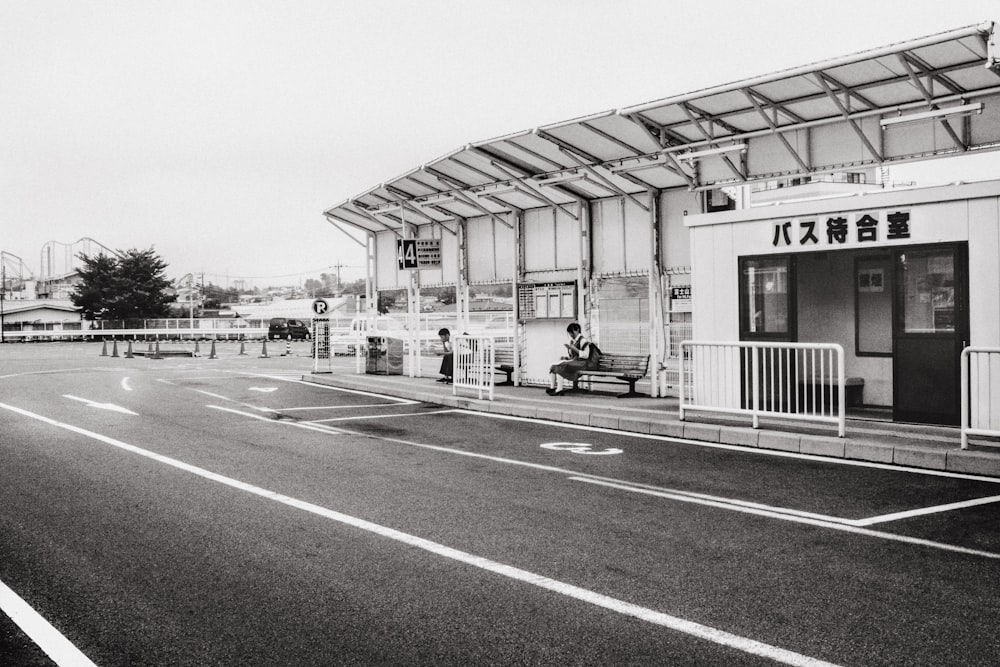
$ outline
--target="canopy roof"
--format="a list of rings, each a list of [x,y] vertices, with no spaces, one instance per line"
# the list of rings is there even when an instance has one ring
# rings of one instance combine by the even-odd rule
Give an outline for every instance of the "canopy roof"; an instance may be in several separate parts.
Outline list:
[[[648,103],[612,110],[466,145],[324,211],[329,220],[372,232],[391,230],[399,234],[404,222],[419,225],[487,215],[506,225],[502,212],[543,206],[560,206],[572,216],[577,201],[624,195],[647,209],[647,191],[677,188],[704,190],[788,176],[858,169],[1000,147],[1000,48],[994,22],[985,23]]]

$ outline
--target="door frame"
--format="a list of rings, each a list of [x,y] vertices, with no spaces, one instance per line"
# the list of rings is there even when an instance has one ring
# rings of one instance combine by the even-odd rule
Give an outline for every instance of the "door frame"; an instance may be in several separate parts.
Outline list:
[[[961,399],[961,374],[960,369],[962,349],[968,344],[970,327],[968,243],[963,241],[931,244],[900,246],[893,249],[893,351],[893,421],[909,421],[955,425],[959,424]],[[904,301],[906,297],[900,261],[901,256],[909,252],[935,251],[950,251],[954,260],[954,327],[952,332],[905,333],[906,310]],[[920,418],[924,413],[901,409],[900,395],[908,388],[904,375],[913,371],[904,364],[905,356],[900,354],[900,346],[908,341],[921,342],[930,342],[949,339],[953,341],[951,357],[954,380],[952,384],[949,405],[943,405],[940,413],[932,413],[939,418],[934,421],[926,421]]]

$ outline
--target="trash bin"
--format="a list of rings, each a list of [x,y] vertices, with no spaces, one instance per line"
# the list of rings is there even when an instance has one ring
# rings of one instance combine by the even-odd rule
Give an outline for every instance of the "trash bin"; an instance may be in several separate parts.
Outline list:
[[[368,336],[367,343],[366,374],[402,375],[403,371],[403,340],[384,336]]]

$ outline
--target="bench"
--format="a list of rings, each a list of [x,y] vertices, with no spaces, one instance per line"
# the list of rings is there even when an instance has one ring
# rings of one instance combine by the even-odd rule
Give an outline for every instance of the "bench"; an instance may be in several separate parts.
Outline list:
[[[495,385],[498,386],[508,386],[513,385],[513,381],[512,376],[515,369],[514,362],[514,350],[512,345],[501,345],[494,348],[494,364],[495,370],[506,374],[506,380]]]
[[[805,380],[800,383],[805,399],[822,398],[831,398],[835,401],[837,397],[837,388],[832,378],[815,378],[811,380]],[[865,380],[859,377],[846,377],[845,382],[845,404],[849,407],[855,407],[863,405],[863,395]]]
[[[618,398],[636,397],[643,395],[635,391],[635,383],[647,376],[650,355],[632,355],[603,353],[596,369],[583,371],[577,380],[573,382],[573,387],[563,391],[579,390],[578,383],[585,377],[587,382],[609,383],[624,382],[629,384],[628,392],[618,395]],[[593,379],[595,378],[608,378],[606,379]]]

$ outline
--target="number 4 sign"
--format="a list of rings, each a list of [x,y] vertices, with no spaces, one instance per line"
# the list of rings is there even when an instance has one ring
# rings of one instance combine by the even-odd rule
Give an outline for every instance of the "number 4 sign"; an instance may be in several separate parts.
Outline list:
[[[397,240],[397,261],[399,270],[410,269],[414,269],[418,268],[416,239],[404,239],[402,240]]]

